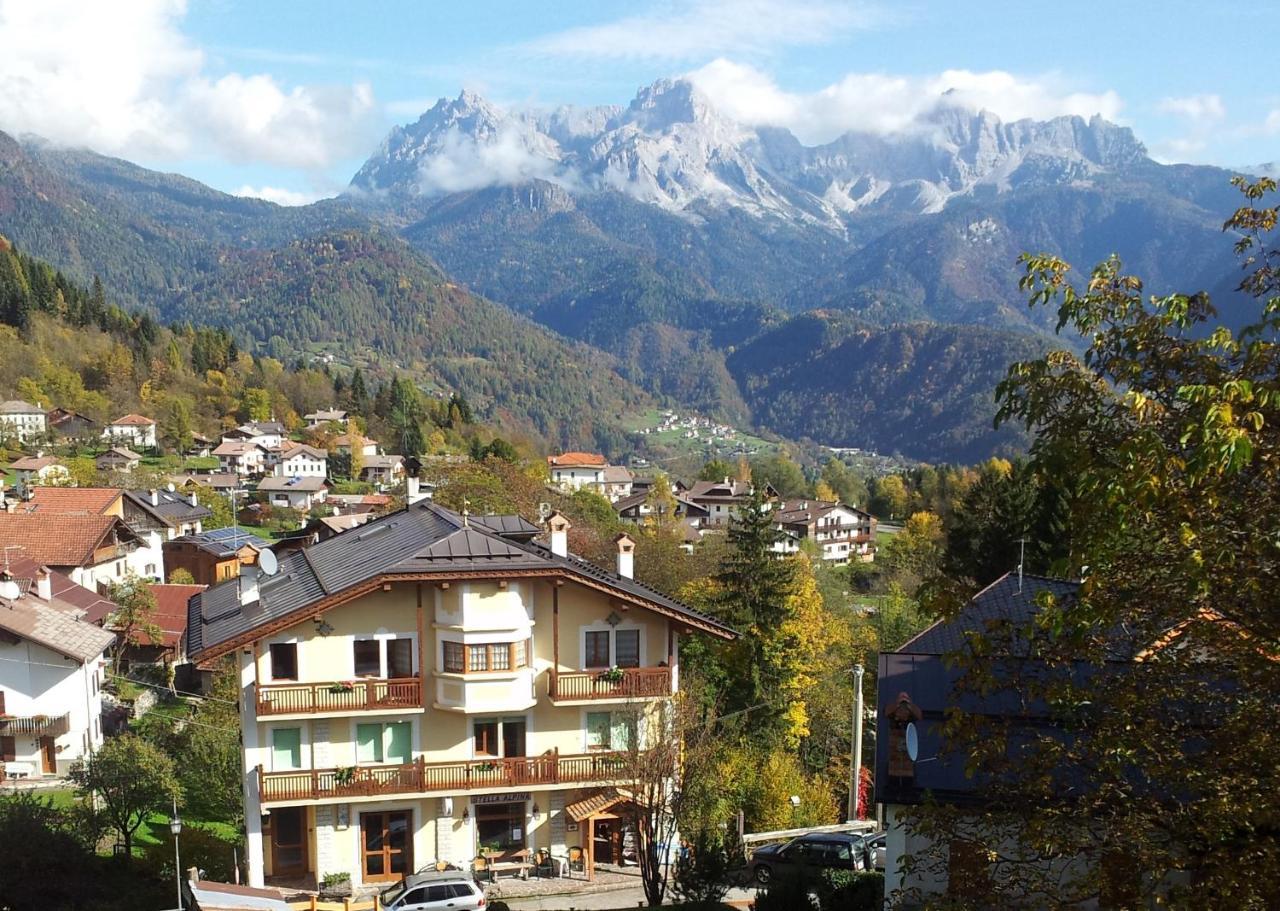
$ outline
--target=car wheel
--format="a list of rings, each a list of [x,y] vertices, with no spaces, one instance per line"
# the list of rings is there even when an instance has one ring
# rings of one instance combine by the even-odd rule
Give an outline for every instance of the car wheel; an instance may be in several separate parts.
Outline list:
[[[760,865],[755,868],[754,873],[755,880],[761,885],[765,885],[769,883],[771,878],[771,871],[769,867],[764,865]]]

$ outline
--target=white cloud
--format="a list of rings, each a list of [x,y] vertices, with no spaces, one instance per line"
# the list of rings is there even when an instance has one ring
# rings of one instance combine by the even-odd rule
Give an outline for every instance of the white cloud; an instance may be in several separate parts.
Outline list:
[[[649,12],[598,25],[575,27],[539,38],[523,46],[527,50],[539,55],[615,59],[687,61],[719,54],[761,54],[785,47],[827,44],[856,29],[871,27],[885,16],[870,4],[823,1],[800,4],[783,0],[686,0],[675,3],[666,3]]]
[[[1220,96],[1216,94],[1196,94],[1182,97],[1166,97],[1159,102],[1158,109],[1163,112],[1184,118],[1195,124],[1205,124],[1218,122],[1226,118],[1226,108]]]
[[[184,0],[139,0],[127,3],[78,3],[71,0],[0,0],[0,130],[36,133],[58,143],[81,146],[128,157],[172,158],[201,155],[306,168],[322,168],[366,143],[375,105],[368,85],[282,88],[271,76],[229,74],[218,78],[206,73],[206,55],[181,32]]]
[[[794,93],[781,90],[772,77],[752,67],[719,58],[688,76],[724,114],[747,124],[785,126],[806,144],[825,142],[851,130],[888,134],[915,128],[924,115],[942,105],[988,110],[1009,121],[1024,118],[1046,119],[1066,115],[1090,116],[1097,114],[1115,120],[1123,104],[1116,92],[1086,93],[1068,90],[1053,75],[1028,78],[997,70],[982,72],[951,70],[928,76],[902,76],[874,73],[852,73],[825,88],[809,93]]]
[[[230,192],[235,196],[256,198],[275,203],[282,206],[299,206],[309,204],[321,198],[325,198],[325,194],[320,194],[269,186],[254,187],[249,185],[244,185]]]
[[[456,130],[449,133],[436,151],[424,161],[419,173],[420,188],[428,195],[467,191],[485,187],[517,184],[536,179],[568,184],[573,183],[571,175],[561,171],[556,160],[536,153],[528,147],[517,129],[506,126],[492,140],[479,143],[473,138],[460,135]]]

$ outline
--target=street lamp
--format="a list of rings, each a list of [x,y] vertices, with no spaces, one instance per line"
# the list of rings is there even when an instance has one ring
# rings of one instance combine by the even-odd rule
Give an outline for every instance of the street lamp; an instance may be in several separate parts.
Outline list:
[[[175,854],[175,879],[177,890],[177,911],[182,911],[183,907],[182,894],[181,866],[179,852],[179,836],[182,829],[182,821],[178,815],[176,805],[176,796],[173,800],[173,811],[170,823],[170,830],[174,838]]]

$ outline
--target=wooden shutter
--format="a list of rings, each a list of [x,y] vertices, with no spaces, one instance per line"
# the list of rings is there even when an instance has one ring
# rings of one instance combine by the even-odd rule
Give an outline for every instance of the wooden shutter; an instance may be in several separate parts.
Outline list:
[[[7,762],[11,762],[16,761],[16,740],[14,736],[0,736],[0,761]]]
[[[5,694],[3,690],[0,690],[0,715],[5,714]]]

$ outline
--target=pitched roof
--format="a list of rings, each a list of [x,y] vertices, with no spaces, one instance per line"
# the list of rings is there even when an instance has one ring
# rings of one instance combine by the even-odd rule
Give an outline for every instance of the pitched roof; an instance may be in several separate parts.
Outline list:
[[[6,400],[0,403],[0,414],[31,414],[44,413],[44,409],[23,400]]]
[[[694,482],[687,495],[692,499],[717,498],[740,498],[750,496],[751,486],[749,482],[735,479],[728,479],[720,481],[709,481],[701,480]]]
[[[130,413],[119,418],[111,422],[111,426],[147,426],[156,424],[154,420],[142,415],[134,413]]]
[[[60,654],[77,660],[83,663],[97,657],[115,641],[115,635],[88,622],[83,621],[40,600],[29,592],[12,601],[0,599],[0,628],[13,635],[35,642]]]
[[[21,471],[38,471],[46,467],[59,464],[59,460],[57,458],[50,456],[35,457],[31,456],[25,456],[12,462],[10,467],[14,470]]]
[[[403,465],[404,461],[404,457],[400,455],[369,455],[364,457],[362,466],[362,470],[371,469],[388,469]]]
[[[229,472],[213,472],[215,473],[203,474],[190,473],[170,476],[175,485],[184,486],[190,484],[217,489],[236,489],[242,486],[243,482],[239,475]]]
[[[115,460],[123,459],[129,461],[140,461],[143,456],[123,446],[116,446],[107,450],[98,456],[96,460],[102,460],[112,458]]]
[[[6,561],[9,568],[10,577],[18,581],[25,591],[34,586],[37,575],[43,571],[49,571],[52,606],[87,622],[97,624],[117,608],[115,603],[87,588],[76,583],[63,573],[49,569],[37,561],[14,551],[8,554]]]
[[[272,476],[263,479],[258,486],[258,490],[273,492],[288,491],[303,492],[317,492],[328,487],[325,478],[310,476],[294,476],[284,477]]]
[[[1079,582],[1028,574],[1024,574],[1020,584],[1016,572],[1006,574],[975,595],[954,618],[937,622],[897,649],[897,653],[925,655],[943,655],[959,650],[964,646],[969,633],[981,633],[994,621],[1009,621],[1016,625],[1028,623],[1040,610],[1039,598],[1042,594],[1061,599],[1076,599],[1080,586]]]
[[[213,455],[220,456],[239,456],[257,450],[266,450],[260,444],[249,441],[232,440],[223,442],[213,450]]]
[[[192,522],[210,517],[212,513],[210,509],[200,504],[192,504],[189,497],[167,490],[154,490],[157,502],[154,506],[151,499],[153,491],[147,490],[130,490],[125,492],[126,497],[139,508],[153,516],[166,525],[173,527],[183,522]]]
[[[303,416],[305,420],[321,422],[327,421],[338,421],[345,420],[347,415],[347,411],[339,409],[321,409]]]
[[[47,487],[37,487],[32,492],[31,498],[22,506],[22,511],[47,515],[103,515],[120,500],[125,491],[114,488]]]
[[[153,639],[150,644],[168,647],[177,646],[186,630],[188,615],[187,607],[189,598],[206,589],[205,585],[167,584],[150,584],[148,587],[155,599],[156,607],[151,619],[161,631],[161,641],[156,643]]]
[[[258,536],[237,527],[229,527],[180,536],[165,544],[189,544],[220,557],[229,557],[235,555],[243,546],[249,546],[258,551],[269,549],[270,543]]]
[[[551,468],[580,466],[587,467],[603,467],[607,465],[607,461],[603,455],[576,451],[572,451],[556,455],[548,456],[547,460]]]
[[[345,433],[332,438],[331,445],[335,447],[350,446],[353,441],[363,446],[374,444],[376,445],[376,441],[357,433]]]
[[[0,546],[17,546],[26,556],[52,567],[78,567],[90,565],[95,551],[114,530],[124,540],[136,540],[137,536],[118,517],[97,515],[44,515],[20,514],[0,514]]]
[[[634,480],[634,476],[630,469],[624,466],[606,465],[603,474],[603,481],[606,483],[618,484],[619,483],[632,483]]]
[[[328,528],[336,534],[341,533],[365,524],[373,518],[372,513],[357,513],[320,517],[314,521]]]
[[[281,448],[281,459],[285,460],[299,456],[305,456],[319,460],[327,460],[329,454],[324,450],[304,444],[291,441],[286,441]]]
[[[621,599],[676,616],[701,629],[729,639],[737,634],[717,621],[643,584],[600,568],[576,556],[558,557],[545,547],[528,541],[530,524],[512,517],[466,517],[426,500],[282,557],[277,574],[261,582],[255,610],[242,611],[237,586],[232,581],[211,588],[192,599],[188,633],[188,652],[197,660],[241,636],[249,636],[259,627],[308,609],[315,603],[385,575],[448,575],[463,572],[503,573],[518,571],[575,577],[586,584],[607,589]],[[512,529],[504,535],[495,528]]]

